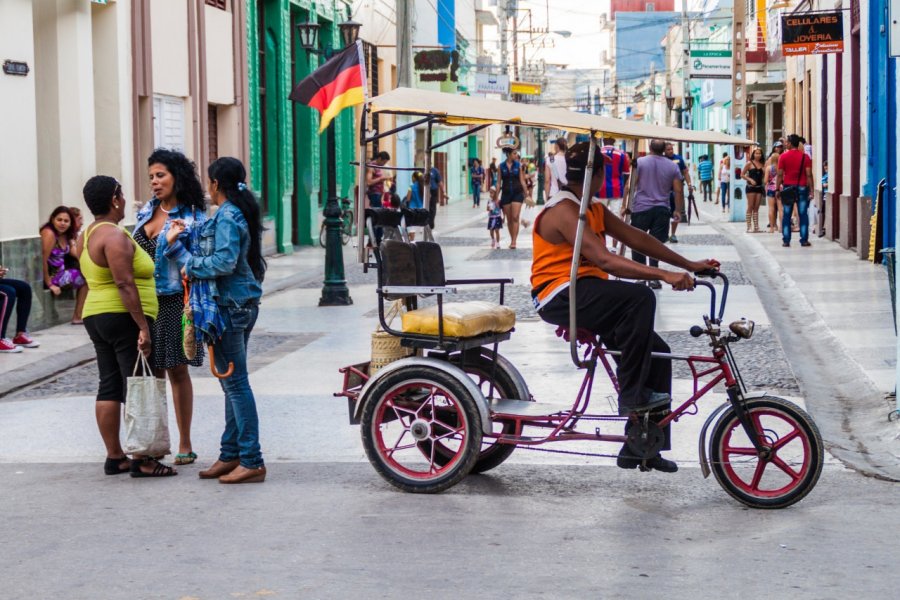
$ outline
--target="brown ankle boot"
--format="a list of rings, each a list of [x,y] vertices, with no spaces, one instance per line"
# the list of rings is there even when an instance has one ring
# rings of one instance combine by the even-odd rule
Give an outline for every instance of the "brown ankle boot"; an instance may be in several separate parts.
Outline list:
[[[239,466],[230,473],[219,477],[219,482],[225,484],[257,483],[264,482],[266,475],[266,467],[262,466],[257,468],[248,468]]]
[[[239,459],[225,462],[218,460],[209,468],[199,472],[199,477],[202,479],[215,479],[232,472],[234,470],[239,466]]]

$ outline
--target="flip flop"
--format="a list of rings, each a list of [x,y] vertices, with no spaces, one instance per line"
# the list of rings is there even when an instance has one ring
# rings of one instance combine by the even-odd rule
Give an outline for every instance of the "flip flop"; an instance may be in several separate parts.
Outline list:
[[[176,454],[174,461],[173,461],[175,465],[185,465],[194,463],[198,457],[193,451],[186,453],[180,453]]]

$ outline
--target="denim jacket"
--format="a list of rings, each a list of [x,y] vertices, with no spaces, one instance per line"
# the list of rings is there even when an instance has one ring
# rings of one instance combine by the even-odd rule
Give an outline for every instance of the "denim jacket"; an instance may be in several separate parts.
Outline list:
[[[204,223],[199,232],[199,254],[192,254],[180,237],[166,249],[166,256],[185,269],[189,279],[213,280],[217,305],[237,307],[257,303],[262,294],[261,284],[255,278],[247,260],[250,242],[248,225],[240,209],[227,200],[219,208],[215,215]]]
[[[155,266],[154,277],[157,295],[181,294],[183,290],[180,270],[181,266],[169,257],[169,246],[165,237],[172,219],[183,219],[186,225],[185,232],[179,235],[179,241],[188,248],[192,246],[191,241],[192,237],[196,240],[199,230],[207,220],[206,213],[179,204],[169,213],[166,221],[157,238],[157,245],[156,254],[153,258]],[[152,218],[155,208],[161,203],[155,196],[138,212],[135,230],[145,225]]]

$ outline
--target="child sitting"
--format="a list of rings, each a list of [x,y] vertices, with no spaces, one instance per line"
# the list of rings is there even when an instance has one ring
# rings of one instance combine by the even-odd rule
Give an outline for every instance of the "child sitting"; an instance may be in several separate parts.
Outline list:
[[[490,199],[487,205],[488,219],[487,228],[489,231],[491,239],[491,247],[497,250],[500,246],[500,231],[503,226],[503,221],[502,210],[497,200],[497,188],[493,186],[489,189]]]

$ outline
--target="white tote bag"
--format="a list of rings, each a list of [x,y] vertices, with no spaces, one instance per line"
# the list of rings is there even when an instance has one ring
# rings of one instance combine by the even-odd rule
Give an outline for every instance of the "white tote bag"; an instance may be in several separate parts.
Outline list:
[[[153,376],[146,358],[140,352],[132,376],[127,378],[127,393],[125,411],[125,442],[124,449],[126,453],[158,457],[171,454],[165,380]],[[137,376],[138,366],[142,366],[143,375]]]

